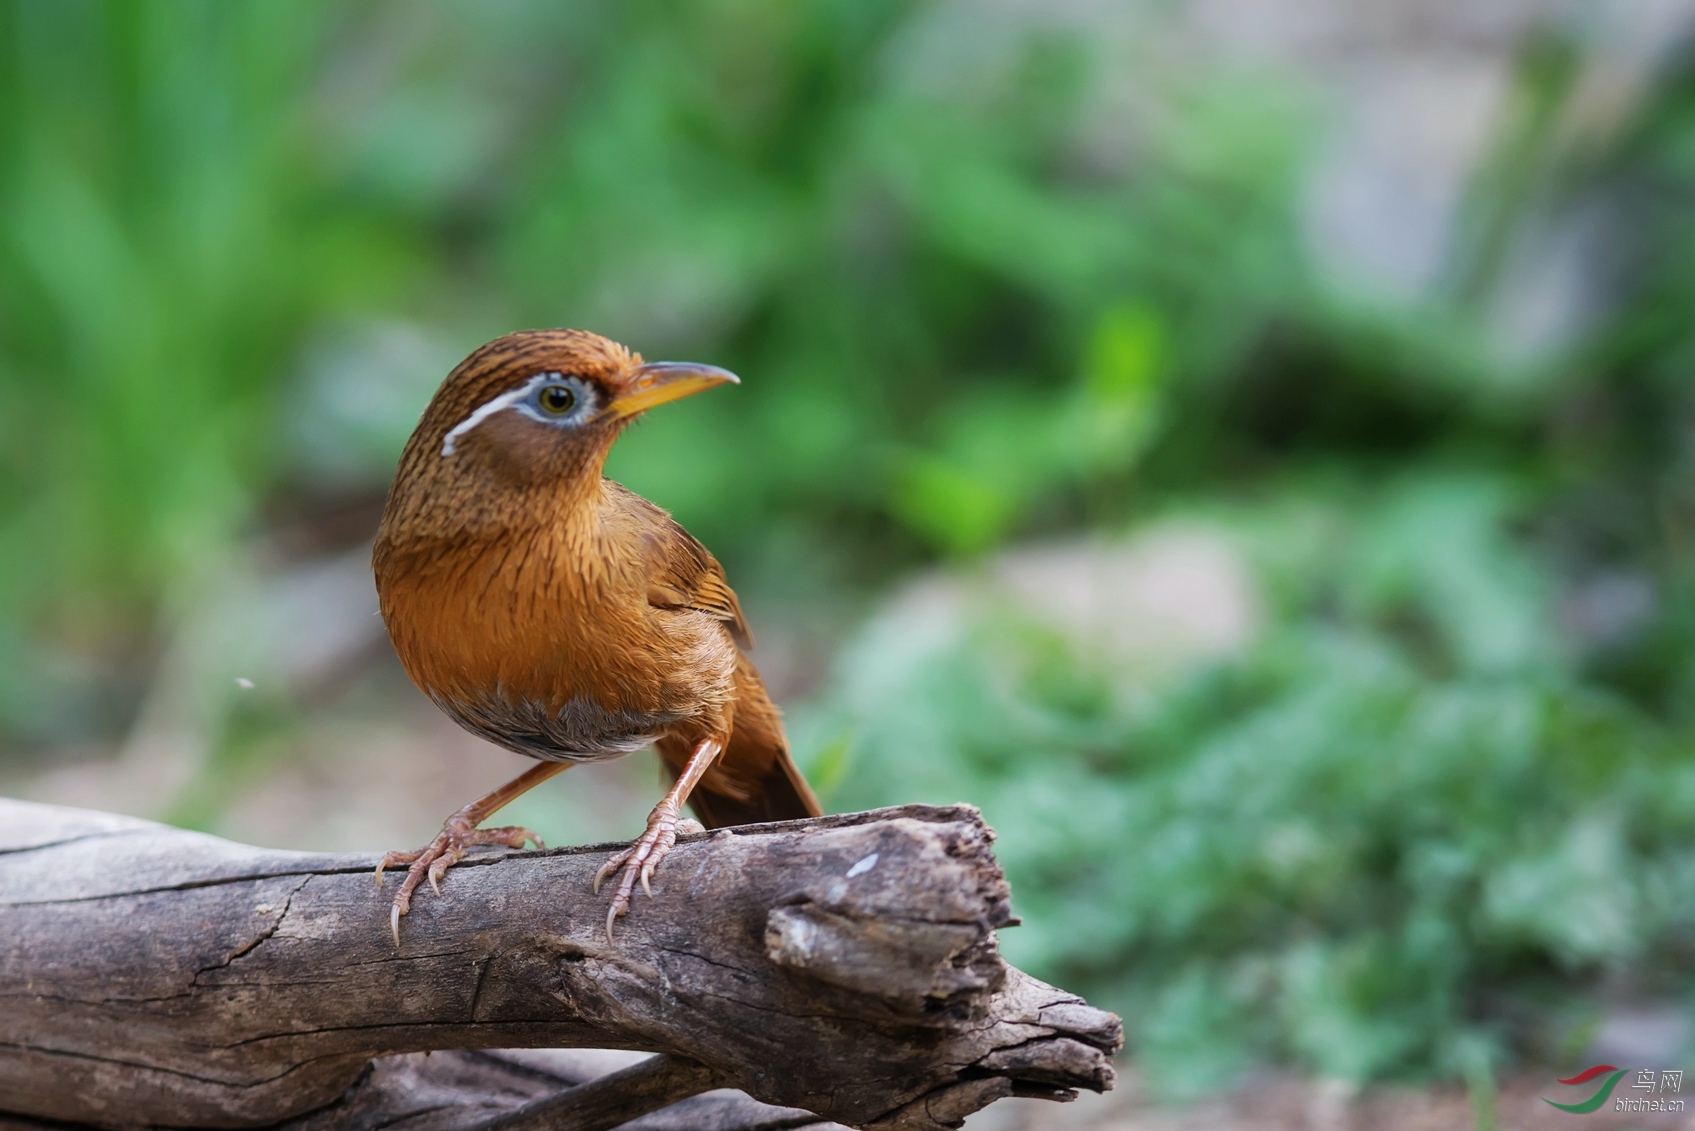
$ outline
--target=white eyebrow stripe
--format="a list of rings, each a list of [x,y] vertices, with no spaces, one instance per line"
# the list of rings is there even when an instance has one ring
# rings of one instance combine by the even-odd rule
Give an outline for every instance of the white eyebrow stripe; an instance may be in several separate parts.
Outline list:
[[[455,454],[455,439],[470,431],[491,415],[524,401],[535,387],[547,381],[557,379],[557,374],[543,373],[537,375],[520,387],[502,394],[481,405],[445,435],[440,454],[445,457]]]

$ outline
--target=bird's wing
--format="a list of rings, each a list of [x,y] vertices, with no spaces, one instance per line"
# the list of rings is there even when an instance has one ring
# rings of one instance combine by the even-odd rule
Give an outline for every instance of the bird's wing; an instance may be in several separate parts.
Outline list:
[[[723,621],[735,642],[744,650],[752,648],[752,636],[721,566],[706,548],[659,507],[620,486],[621,500],[642,518],[642,538],[648,577],[647,600],[651,606],[668,609],[694,609]]]

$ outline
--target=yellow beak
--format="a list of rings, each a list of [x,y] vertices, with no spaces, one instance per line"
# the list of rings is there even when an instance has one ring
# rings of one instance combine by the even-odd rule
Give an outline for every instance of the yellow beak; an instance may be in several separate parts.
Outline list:
[[[616,419],[629,418],[656,406],[692,395],[723,384],[739,384],[739,378],[729,371],[710,365],[681,362],[653,362],[636,367],[623,380],[621,393],[607,406],[606,413]]]

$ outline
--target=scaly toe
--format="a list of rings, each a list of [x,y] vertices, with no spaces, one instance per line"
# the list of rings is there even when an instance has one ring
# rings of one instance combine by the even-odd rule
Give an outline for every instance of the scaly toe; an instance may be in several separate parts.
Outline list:
[[[657,868],[675,845],[676,835],[674,827],[662,827],[658,834],[653,837],[647,852],[641,854],[640,866],[638,878],[643,891],[651,900],[653,895],[650,882]]]
[[[527,827],[515,826],[507,826],[492,829],[480,830],[476,833],[476,843],[503,846],[516,849],[522,849],[526,841],[533,843],[537,849],[544,849],[545,845],[539,835]]]
[[[612,926],[616,919],[627,914],[630,907],[636,880],[645,855],[641,850],[648,846],[638,842],[631,854],[609,908],[607,924],[608,942],[612,942]]]

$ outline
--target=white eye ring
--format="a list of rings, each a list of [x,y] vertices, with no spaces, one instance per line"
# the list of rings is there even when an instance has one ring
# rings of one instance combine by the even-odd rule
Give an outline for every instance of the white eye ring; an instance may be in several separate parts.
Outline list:
[[[524,386],[528,393],[516,406],[526,415],[548,425],[576,425],[592,414],[597,402],[595,389],[581,376],[550,372],[538,375]],[[562,411],[555,411],[543,403],[548,394],[558,390],[565,391],[569,400],[568,406]]]
[[[596,408],[596,398],[591,386],[579,376],[544,371],[535,375],[522,385],[499,395],[479,406],[445,435],[441,451],[443,458],[455,454],[456,440],[476,427],[489,417],[508,408],[516,408],[531,419],[553,426],[575,425],[588,418]],[[552,413],[540,407],[539,398],[545,388],[560,385],[568,387],[575,397],[574,405],[564,413]]]

